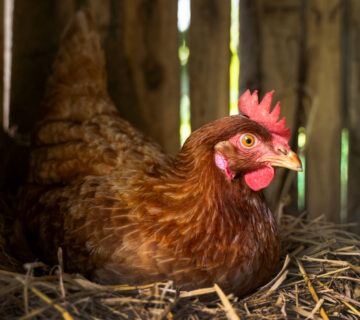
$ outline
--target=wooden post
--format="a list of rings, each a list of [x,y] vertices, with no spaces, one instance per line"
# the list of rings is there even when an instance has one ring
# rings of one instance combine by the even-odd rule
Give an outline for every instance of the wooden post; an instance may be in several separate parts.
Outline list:
[[[341,41],[342,13],[341,0],[316,0],[307,2],[306,16],[307,22],[307,42],[306,46],[307,54],[307,75],[305,83],[310,98],[306,100],[306,108],[308,115],[308,120],[306,129],[307,137],[307,159],[306,176],[307,188],[306,192],[307,198],[307,206],[310,217],[317,217],[323,213],[329,221],[339,222],[340,210],[340,168],[341,114],[340,110],[341,100]]]
[[[257,0],[257,11],[260,30],[260,67],[262,95],[271,90],[275,90],[274,103],[281,100],[281,116],[285,116],[287,125],[291,127],[292,133],[291,146],[296,149],[299,110],[299,82],[301,74],[301,56],[303,37],[303,25],[302,21],[303,1],[299,0]],[[282,197],[291,192],[292,202],[292,212],[297,211],[297,198],[296,173],[285,169],[279,169],[272,183],[265,191],[269,205],[273,210],[278,205]],[[244,25],[243,33],[246,33],[246,25]],[[246,60],[242,63],[246,66]]]
[[[205,124],[229,114],[229,82],[230,50],[229,46],[230,40],[230,0],[191,0],[191,23],[189,33],[189,45],[190,51],[189,64],[190,86],[191,116],[191,121],[192,131]]]
[[[28,133],[31,129],[34,123],[44,94],[45,84],[50,72],[59,44],[59,40],[65,25],[74,12],[73,1],[69,0],[59,0],[53,1],[43,0],[39,0],[35,2],[26,0],[16,0],[14,10],[12,74],[11,87],[11,96],[10,125],[16,125],[21,133]]]
[[[260,42],[260,27],[261,29],[258,9],[259,5],[259,0],[240,0],[240,30],[239,32],[240,36],[239,51],[241,68],[240,66],[240,70],[239,91],[240,95],[248,89],[252,91],[257,90],[261,91],[261,64],[260,66],[262,48]]]
[[[3,86],[4,74],[4,0],[0,0],[0,130],[2,130],[3,120],[3,90],[4,84]]]
[[[347,2],[349,7],[347,8],[348,12],[347,17],[349,35],[348,42],[348,57],[346,57],[348,65],[347,72],[347,88],[345,88],[348,102],[348,114],[349,144],[348,199],[348,222],[357,222],[358,226],[352,230],[360,234],[360,199],[359,195],[360,181],[360,106],[359,108],[360,100],[360,19],[358,14],[360,11],[360,2],[357,0],[351,0]]]
[[[111,1],[111,20],[106,41],[106,54],[109,78],[109,91],[119,109],[121,115],[157,141],[168,151],[174,154],[179,150],[179,126],[180,76],[180,65],[178,54],[177,7],[177,1],[161,0]]]

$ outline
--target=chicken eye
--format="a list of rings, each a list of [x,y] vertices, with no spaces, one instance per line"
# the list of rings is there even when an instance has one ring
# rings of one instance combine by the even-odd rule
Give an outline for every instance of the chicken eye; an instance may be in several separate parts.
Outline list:
[[[253,135],[249,134],[245,134],[241,136],[240,141],[243,147],[250,148],[254,146],[256,142],[256,138]]]

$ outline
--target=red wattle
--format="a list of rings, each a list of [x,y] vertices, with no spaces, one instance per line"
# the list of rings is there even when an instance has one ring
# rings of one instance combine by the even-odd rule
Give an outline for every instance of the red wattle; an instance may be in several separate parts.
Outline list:
[[[274,176],[275,171],[273,167],[269,166],[270,167],[266,167],[258,169],[254,171],[249,172],[245,174],[245,180],[247,184],[252,190],[257,191],[264,188],[268,186],[272,180]]]

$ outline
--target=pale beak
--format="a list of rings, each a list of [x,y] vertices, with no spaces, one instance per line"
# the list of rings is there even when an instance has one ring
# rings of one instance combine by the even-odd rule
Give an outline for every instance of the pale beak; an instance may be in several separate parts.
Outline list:
[[[299,158],[296,153],[291,150],[289,150],[286,154],[265,156],[260,159],[261,162],[268,162],[273,166],[282,167],[301,172],[302,170],[303,172],[302,165],[302,164]]]

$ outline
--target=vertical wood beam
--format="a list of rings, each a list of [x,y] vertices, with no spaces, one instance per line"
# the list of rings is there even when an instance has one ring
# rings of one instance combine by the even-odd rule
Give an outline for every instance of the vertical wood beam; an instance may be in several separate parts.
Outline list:
[[[189,64],[190,86],[191,116],[191,122],[192,130],[195,130],[201,126],[214,120],[225,116],[229,114],[229,78],[230,56],[230,14],[231,0],[191,0],[191,23],[189,31],[189,45],[190,51]]]
[[[239,46],[240,64],[240,70],[239,91],[240,95],[248,89],[252,91],[257,90],[261,91],[261,55],[260,28],[259,9],[258,11],[259,4],[259,0],[241,0],[239,8],[240,10],[239,17],[240,15],[240,32],[239,30],[240,38]]]
[[[111,20],[106,41],[106,54],[109,78],[109,91],[119,109],[121,115],[158,142],[168,151],[174,154],[179,150],[179,127],[180,75],[180,64],[178,56],[177,1],[161,0],[131,0],[121,1],[113,0],[111,4]]]
[[[360,234],[360,199],[359,195],[360,179],[360,109],[359,105],[360,101],[360,20],[359,16],[360,8],[360,2],[357,0],[348,0],[348,9],[347,20],[349,33],[348,44],[348,57],[346,57],[348,66],[347,70],[348,86],[349,87],[345,88],[348,101],[348,123],[347,123],[349,131],[349,161],[348,184],[348,221],[359,223],[353,230]]]
[[[260,28],[259,32],[260,36],[261,52],[259,61],[260,67],[262,96],[267,92],[275,89],[274,102],[281,101],[281,117],[285,115],[287,125],[292,129],[292,137],[290,144],[296,151],[299,108],[299,87],[301,55],[303,38],[302,19],[303,1],[299,0],[257,0],[257,7],[258,19]],[[275,177],[271,184],[265,191],[269,206],[274,210],[280,202],[283,197],[291,192],[292,213],[297,212],[297,185],[296,172],[283,169],[278,169]],[[246,64],[245,60],[242,64]]]
[[[307,155],[306,184],[307,206],[310,217],[315,218],[323,213],[329,221],[339,222],[340,214],[340,176],[341,136],[341,74],[341,44],[342,12],[341,0],[316,0],[307,2],[306,16],[307,22],[307,74],[305,85],[311,97],[306,102],[306,108],[308,115],[308,122],[306,130],[307,136]]]
[[[44,94],[46,81],[50,73],[51,67],[58,49],[59,40],[65,25],[74,12],[73,4],[73,0],[58,0],[54,1],[42,0],[33,1],[23,0],[16,0],[14,9],[13,32],[13,56],[12,60],[10,125],[16,125],[21,133],[28,133],[31,129],[34,123]]]
[[[3,84],[4,76],[4,0],[0,0],[0,130],[2,130],[3,118],[4,111],[3,108],[4,108],[3,103],[3,92],[4,82]]]

